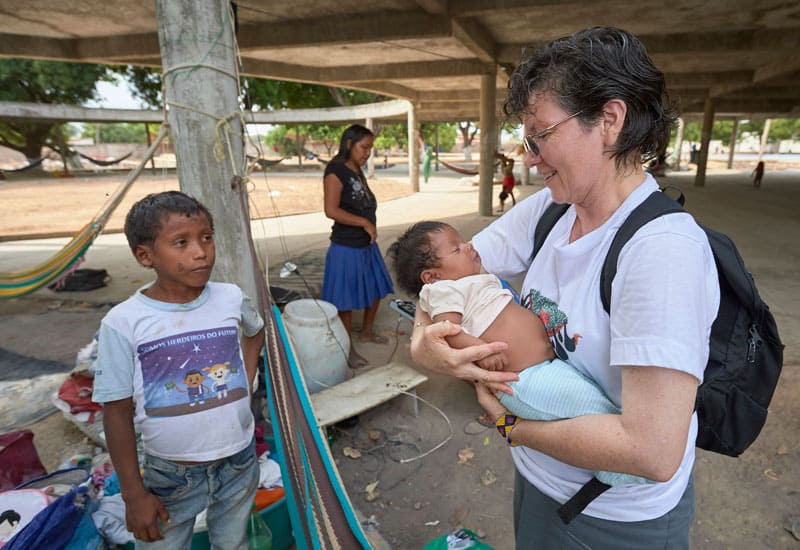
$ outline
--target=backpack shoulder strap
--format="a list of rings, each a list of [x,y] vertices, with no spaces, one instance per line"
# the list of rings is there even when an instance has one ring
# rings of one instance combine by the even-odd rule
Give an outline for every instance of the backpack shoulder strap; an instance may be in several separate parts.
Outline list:
[[[553,202],[549,204],[538,221],[535,229],[533,250],[528,263],[531,264],[541,248],[544,242],[556,223],[566,212],[570,205],[566,203],[562,204]]]
[[[617,261],[621,250],[631,237],[643,226],[654,219],[667,214],[679,212],[685,212],[680,203],[661,190],[654,192],[630,213],[617,232],[611,244],[602,268],[600,282],[601,298],[605,312],[610,313],[611,286],[617,270]]]

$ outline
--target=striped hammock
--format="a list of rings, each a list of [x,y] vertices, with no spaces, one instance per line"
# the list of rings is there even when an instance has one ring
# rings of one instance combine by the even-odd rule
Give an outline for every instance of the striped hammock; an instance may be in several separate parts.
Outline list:
[[[10,272],[0,272],[0,299],[18,298],[58,281],[67,275],[79,265],[88,249],[103,229],[110,216],[118,206],[129,189],[144,168],[145,164],[169,131],[167,125],[162,125],[161,131],[148,149],[143,159],[111,196],[106,203],[90,222],[75,234],[63,248],[47,260],[32,267]]]

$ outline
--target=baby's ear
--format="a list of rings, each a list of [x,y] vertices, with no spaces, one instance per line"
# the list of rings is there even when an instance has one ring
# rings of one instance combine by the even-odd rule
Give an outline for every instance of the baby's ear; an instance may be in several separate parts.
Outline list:
[[[438,280],[438,275],[437,277],[433,270],[427,269],[421,272],[420,277],[421,281],[425,284],[433,283]]]

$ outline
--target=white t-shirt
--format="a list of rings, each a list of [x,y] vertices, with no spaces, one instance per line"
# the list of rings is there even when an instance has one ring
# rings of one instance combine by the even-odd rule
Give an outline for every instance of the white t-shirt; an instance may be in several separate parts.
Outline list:
[[[443,313],[454,312],[462,315],[461,325],[465,332],[475,337],[481,336],[513,298],[510,291],[502,287],[502,282],[493,274],[478,274],[460,278],[456,280],[440,280],[433,283],[423,285],[419,295],[419,302],[420,308],[432,317]]]
[[[622,249],[612,287],[610,320],[600,299],[600,271],[614,235],[629,213],[659,187],[650,175],[602,226],[570,244],[568,239],[576,214],[571,207],[554,226],[533,264],[529,265],[536,223],[552,199],[548,188],[527,198],[472,239],[486,269],[506,279],[525,273],[520,302],[537,314],[551,312],[551,339],[558,356],[597,382],[614,404],[621,407],[621,365],[652,365],[687,372],[701,381],[708,357],[710,329],[719,307],[719,287],[714,260],[705,234],[688,213],[662,216],[640,229]],[[676,506],[687,485],[694,462],[697,419],[693,416],[681,465],[670,482],[613,487],[594,500],[583,512],[590,516],[617,521],[639,521],[659,517]],[[546,495],[563,504],[591,477],[590,471],[570,466],[532,449],[520,446],[512,449],[512,456],[520,473]]]
[[[134,422],[142,433],[144,448],[147,453],[172,461],[212,461],[229,456],[244,449],[253,438],[254,421],[250,407],[250,392],[240,344],[240,324],[245,335],[252,336],[263,327],[263,320],[237,285],[209,282],[196,300],[186,304],[166,303],[151,299],[142,293],[149,285],[141,288],[130,298],[111,309],[102,321],[98,341],[98,367],[95,373],[93,400],[102,403],[133,397],[135,408]]]

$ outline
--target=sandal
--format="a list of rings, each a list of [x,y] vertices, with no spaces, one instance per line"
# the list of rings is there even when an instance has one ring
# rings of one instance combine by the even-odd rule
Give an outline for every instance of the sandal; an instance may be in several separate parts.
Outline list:
[[[369,365],[368,360],[355,352],[351,352],[348,358],[348,366],[353,369],[361,368]]]
[[[373,334],[369,336],[362,334],[359,341],[365,342],[369,342],[379,344],[387,344],[390,340],[385,336],[377,333],[373,333]]]

